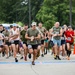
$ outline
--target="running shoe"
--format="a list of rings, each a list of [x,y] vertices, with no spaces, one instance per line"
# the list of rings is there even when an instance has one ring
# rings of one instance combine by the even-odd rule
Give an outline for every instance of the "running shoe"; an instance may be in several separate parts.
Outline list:
[[[18,60],[19,59],[15,58],[15,62],[18,62]]]
[[[29,59],[31,59],[31,54],[29,52],[29,56],[28,54]]]
[[[32,61],[32,65],[35,65],[35,63],[36,62]]]

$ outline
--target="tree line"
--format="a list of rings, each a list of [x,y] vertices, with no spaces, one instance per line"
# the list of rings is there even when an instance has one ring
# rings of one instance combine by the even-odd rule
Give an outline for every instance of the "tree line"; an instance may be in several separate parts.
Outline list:
[[[69,22],[70,18],[69,14],[70,16],[70,0],[31,0],[31,20],[34,21],[38,22],[42,22],[44,26],[48,29],[52,27],[56,21],[59,21],[61,26],[64,24],[70,25],[68,24],[70,24]],[[28,4],[29,0],[0,0],[0,23],[11,23],[16,22],[29,23],[29,8]],[[72,0],[72,25],[73,27],[75,23],[74,18],[75,20],[75,0]]]

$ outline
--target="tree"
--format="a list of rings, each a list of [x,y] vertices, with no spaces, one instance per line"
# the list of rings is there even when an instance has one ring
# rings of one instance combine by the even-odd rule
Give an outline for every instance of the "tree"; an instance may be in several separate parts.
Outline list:
[[[59,0],[36,0],[38,1],[34,0],[31,0],[31,21],[42,22],[43,22],[44,26],[48,29],[52,27],[56,21],[59,21],[61,25],[65,24],[69,25],[69,15],[70,11],[69,8],[70,10],[69,0],[61,0],[63,1]],[[0,0],[0,21],[8,23],[19,22],[25,23],[29,23],[29,9],[28,4],[29,3],[25,4],[22,5],[21,3],[26,0]],[[72,23],[73,27],[75,24],[75,20],[74,22],[75,16],[75,0],[72,0]]]
[[[19,22],[19,21],[24,23],[28,23],[29,21],[29,17],[28,19],[29,15],[29,10],[28,3],[26,4],[20,4],[26,0],[22,1],[24,0],[0,0],[0,21],[4,21],[10,23],[15,22]],[[31,15],[32,21],[35,20],[36,22],[36,17],[35,17],[37,13],[40,8],[41,4],[43,0],[39,1],[41,0],[35,1],[37,0],[31,0]],[[28,1],[29,0],[27,0],[27,1]]]
[[[69,6],[69,1],[68,0],[62,0],[62,1],[61,0],[56,0],[54,1],[54,0],[44,0],[43,4],[40,10],[38,11],[38,14],[36,15],[36,17],[38,21],[42,21],[44,23],[44,26],[46,26],[47,29],[51,28],[54,25],[55,21],[59,21],[61,25],[66,24],[69,25],[69,12],[71,12],[69,11],[70,6]],[[73,14],[75,14],[75,11],[73,10],[72,12],[73,12]],[[73,23],[74,23],[74,20],[73,20]],[[75,17],[74,15],[73,17]],[[74,6],[73,7],[74,8]],[[74,1],[74,0],[73,0]],[[73,11],[74,11],[74,12]]]
[[[72,0],[72,22],[74,29],[75,27],[75,0]]]
[[[1,10],[0,15],[0,20],[2,21],[9,22],[13,22],[14,18],[14,16],[13,11],[12,13],[13,7],[12,7],[16,2],[17,1],[19,0],[7,0],[9,1],[5,0],[0,0],[0,12]]]

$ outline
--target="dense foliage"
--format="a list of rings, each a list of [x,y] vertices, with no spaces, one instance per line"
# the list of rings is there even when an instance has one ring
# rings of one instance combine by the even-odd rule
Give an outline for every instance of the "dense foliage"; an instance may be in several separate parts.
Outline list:
[[[31,0],[31,19],[32,21],[43,22],[44,26],[48,29],[52,27],[56,21],[59,21],[61,25],[65,24],[69,25],[69,21],[70,17],[69,18],[70,9],[69,11],[70,7],[70,3],[69,5],[70,1],[69,3],[70,0]],[[30,0],[0,0],[0,22],[5,23],[3,22],[7,23],[20,22],[25,23],[29,23],[29,12],[28,1]],[[73,27],[75,23],[74,18],[75,20],[75,0],[72,0],[72,23]]]
[[[69,18],[70,12],[70,4],[69,0],[44,0],[43,4],[40,10],[39,10],[37,15],[36,16],[37,19],[42,21],[44,24],[48,29],[53,26],[53,24],[57,21],[59,21],[61,25],[65,24],[69,25],[70,23],[69,24],[70,16]],[[75,17],[75,4],[74,6],[75,1],[73,0],[72,1],[73,5],[72,3],[72,17],[73,15],[72,19],[73,17],[72,21],[72,25],[74,25],[75,23],[74,19]]]

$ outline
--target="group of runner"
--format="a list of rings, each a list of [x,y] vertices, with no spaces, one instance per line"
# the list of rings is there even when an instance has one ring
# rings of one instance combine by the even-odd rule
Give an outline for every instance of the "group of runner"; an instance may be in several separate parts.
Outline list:
[[[26,58],[30,57],[29,58],[33,57],[32,60],[32,65],[35,65],[35,61],[40,55],[41,53],[41,57],[44,57],[45,53],[46,55],[47,53],[48,52],[50,48],[49,45],[51,45],[52,52],[54,55],[54,59],[57,60],[61,60],[60,56],[59,58],[60,52],[62,52],[62,56],[67,56],[67,59],[70,60],[71,48],[72,43],[73,45],[75,35],[75,31],[73,30],[71,26],[64,25],[61,27],[59,22],[56,22],[52,28],[48,31],[45,27],[41,26],[43,25],[41,22],[37,24],[36,22],[32,22],[31,26],[29,29],[27,24],[25,24],[22,28],[18,28],[15,23],[12,27],[12,25],[10,25],[10,29],[8,30],[5,28],[0,24],[0,54],[1,52],[3,57],[4,56],[6,55],[6,58],[8,58],[12,55],[14,56],[15,62],[18,62],[17,56],[18,52],[21,56],[20,60],[21,59],[24,59],[25,61],[29,60]]]

